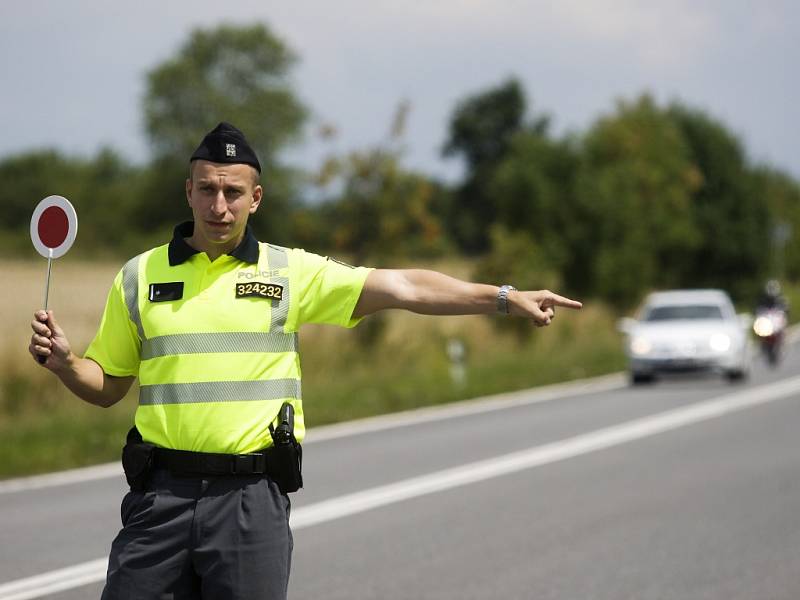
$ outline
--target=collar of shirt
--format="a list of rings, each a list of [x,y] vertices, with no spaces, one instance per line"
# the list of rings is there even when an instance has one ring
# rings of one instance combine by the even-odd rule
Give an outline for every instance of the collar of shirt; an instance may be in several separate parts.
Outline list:
[[[183,263],[199,251],[186,244],[185,238],[192,237],[194,226],[194,221],[187,221],[175,226],[173,238],[169,243],[168,254],[170,266],[175,266]],[[258,241],[252,232],[252,228],[247,224],[243,239],[229,255],[249,264],[257,264],[259,256],[259,250]]]

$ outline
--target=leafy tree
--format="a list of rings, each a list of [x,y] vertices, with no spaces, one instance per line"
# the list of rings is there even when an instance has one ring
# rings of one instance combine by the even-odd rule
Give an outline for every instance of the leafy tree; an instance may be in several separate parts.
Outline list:
[[[551,269],[560,272],[569,266],[573,243],[580,240],[584,224],[575,215],[574,184],[579,157],[576,146],[569,140],[555,141],[536,131],[522,131],[513,138],[503,160],[499,162],[489,182],[488,189],[489,195],[495,200],[497,208],[497,222],[507,231],[525,233],[536,243],[539,253]]]
[[[577,195],[576,215],[590,225],[584,229],[584,236],[574,248],[573,266],[565,272],[575,289],[597,294],[623,308],[634,304],[643,292],[653,287],[674,287],[682,284],[690,261],[703,241],[694,220],[692,199],[701,182],[701,176],[691,160],[690,148],[676,124],[646,95],[631,103],[621,102],[615,115],[600,119],[585,136],[576,185]]]
[[[753,171],[753,186],[756,191],[754,197],[768,206],[770,217],[770,243],[768,248],[762,248],[760,254],[764,262],[768,263],[768,276],[783,279],[800,280],[800,185],[786,174],[768,167],[759,167]]]
[[[354,257],[357,262],[368,258],[382,262],[390,258],[395,259],[436,255],[441,253],[445,246],[443,229],[438,219],[431,211],[431,204],[436,191],[435,185],[423,176],[403,170],[396,157],[379,151],[351,154],[343,165],[342,179],[343,187],[341,198],[329,207],[333,247]]]
[[[467,173],[464,183],[457,191],[451,213],[447,217],[454,236],[462,248],[470,252],[480,252],[486,249],[489,243],[488,229],[496,219],[497,207],[487,188],[494,170],[507,153],[515,135],[525,127],[526,98],[521,85],[517,79],[511,79],[501,85],[465,99],[457,105],[450,119],[449,136],[443,150],[444,156],[461,156],[466,163]],[[541,119],[530,127],[546,130],[546,120]]]
[[[29,152],[11,157],[0,163],[0,177],[11,184],[0,189],[0,196],[6,213],[0,224],[0,228],[8,231],[15,230],[27,230],[33,209],[40,200],[47,196],[55,194],[62,195],[72,199],[75,195],[75,191],[80,188],[80,180],[87,166],[85,161],[67,157],[55,150],[45,149]]]
[[[306,116],[306,110],[293,92],[288,74],[297,59],[291,50],[262,23],[249,26],[222,25],[211,30],[199,29],[194,31],[176,55],[147,73],[147,91],[144,102],[146,128],[157,157],[174,156],[187,159],[205,133],[222,120],[230,121],[245,132],[263,164],[270,165],[276,161],[277,152],[289,142],[296,139]]]
[[[329,246],[333,252],[349,255],[356,262],[371,261],[381,263],[393,260],[435,256],[444,253],[449,245],[443,225],[435,212],[436,198],[444,192],[437,183],[422,175],[403,169],[401,162],[400,138],[402,127],[398,128],[396,118],[392,136],[387,143],[369,150],[353,152],[343,157],[331,156],[320,171],[320,183],[335,190],[335,194],[320,206],[319,214],[327,229]]]
[[[703,112],[675,104],[668,108],[668,115],[680,129],[689,149],[689,156],[697,171],[698,183],[692,193],[692,204],[700,241],[687,265],[685,283],[696,286],[716,286],[728,288],[737,298],[752,298],[759,288],[769,266],[769,206],[759,191],[739,140],[722,125]]]
[[[459,155],[465,159],[468,168],[472,170],[497,163],[505,154],[515,133],[521,129],[526,108],[525,95],[519,80],[511,79],[501,85],[470,97],[460,102],[456,107],[450,120],[449,131],[449,138],[444,147],[444,156]]]
[[[80,186],[74,203],[79,214],[81,238],[88,234],[92,240],[86,240],[96,251],[100,249],[118,255],[128,255],[143,251],[142,239],[151,226],[137,227],[135,218],[141,203],[141,185],[144,169],[131,165],[119,154],[111,148],[102,148],[94,158],[86,163],[80,181]]]
[[[138,171],[127,164],[114,152],[107,148],[101,150],[94,159],[69,157],[53,150],[40,150],[12,157],[0,163],[0,176],[12,183],[0,193],[0,198],[7,210],[7,217],[0,225],[3,236],[3,251],[28,255],[31,251],[28,232],[31,215],[37,203],[48,195],[62,195],[74,205],[79,216],[79,237],[71,253],[98,256],[98,252],[112,251],[118,253],[119,247],[136,234],[128,220],[135,195],[135,185],[131,185]]]

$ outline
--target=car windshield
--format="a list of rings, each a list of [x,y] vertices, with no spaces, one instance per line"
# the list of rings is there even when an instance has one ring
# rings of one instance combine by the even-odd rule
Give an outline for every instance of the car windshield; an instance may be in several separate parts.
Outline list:
[[[657,321],[680,320],[688,320],[711,319],[720,320],[723,318],[721,308],[715,305],[664,305],[651,307],[646,310],[642,320],[648,322]]]

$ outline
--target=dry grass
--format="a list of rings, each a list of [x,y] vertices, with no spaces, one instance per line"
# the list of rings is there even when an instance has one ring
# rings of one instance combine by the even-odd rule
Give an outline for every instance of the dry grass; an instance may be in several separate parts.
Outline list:
[[[104,410],[86,404],[71,395],[50,372],[38,365],[28,353],[33,312],[43,306],[47,261],[41,259],[33,261],[0,261],[0,274],[6,285],[2,291],[0,321],[5,329],[4,343],[0,345],[0,453],[3,457],[0,477],[59,469],[115,459],[135,406],[130,397],[112,409]],[[53,261],[49,305],[68,336],[75,351],[82,352],[93,337],[112,281],[121,263],[88,263],[67,258]]]
[[[49,305],[76,349],[84,349],[92,339],[105,303],[107,294],[116,273],[122,265],[118,263],[90,263],[75,261],[64,258],[53,262],[49,299]],[[0,273],[6,285],[2,291],[2,309],[0,318],[6,331],[5,342],[0,348],[0,360],[4,363],[8,361],[31,363],[31,372],[37,370],[28,353],[27,348],[31,333],[30,324],[34,311],[43,307],[47,262],[42,259],[35,261],[0,261]]]

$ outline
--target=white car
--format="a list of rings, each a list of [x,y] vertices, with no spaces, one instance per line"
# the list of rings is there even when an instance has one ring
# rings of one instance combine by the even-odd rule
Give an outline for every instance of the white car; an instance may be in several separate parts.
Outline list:
[[[651,382],[658,373],[707,370],[721,373],[731,381],[742,381],[748,376],[750,364],[749,333],[750,315],[737,315],[729,295],[721,290],[708,289],[704,290],[675,290],[651,293],[646,299],[636,319],[621,319],[619,329],[627,335],[626,345],[631,383]]]

